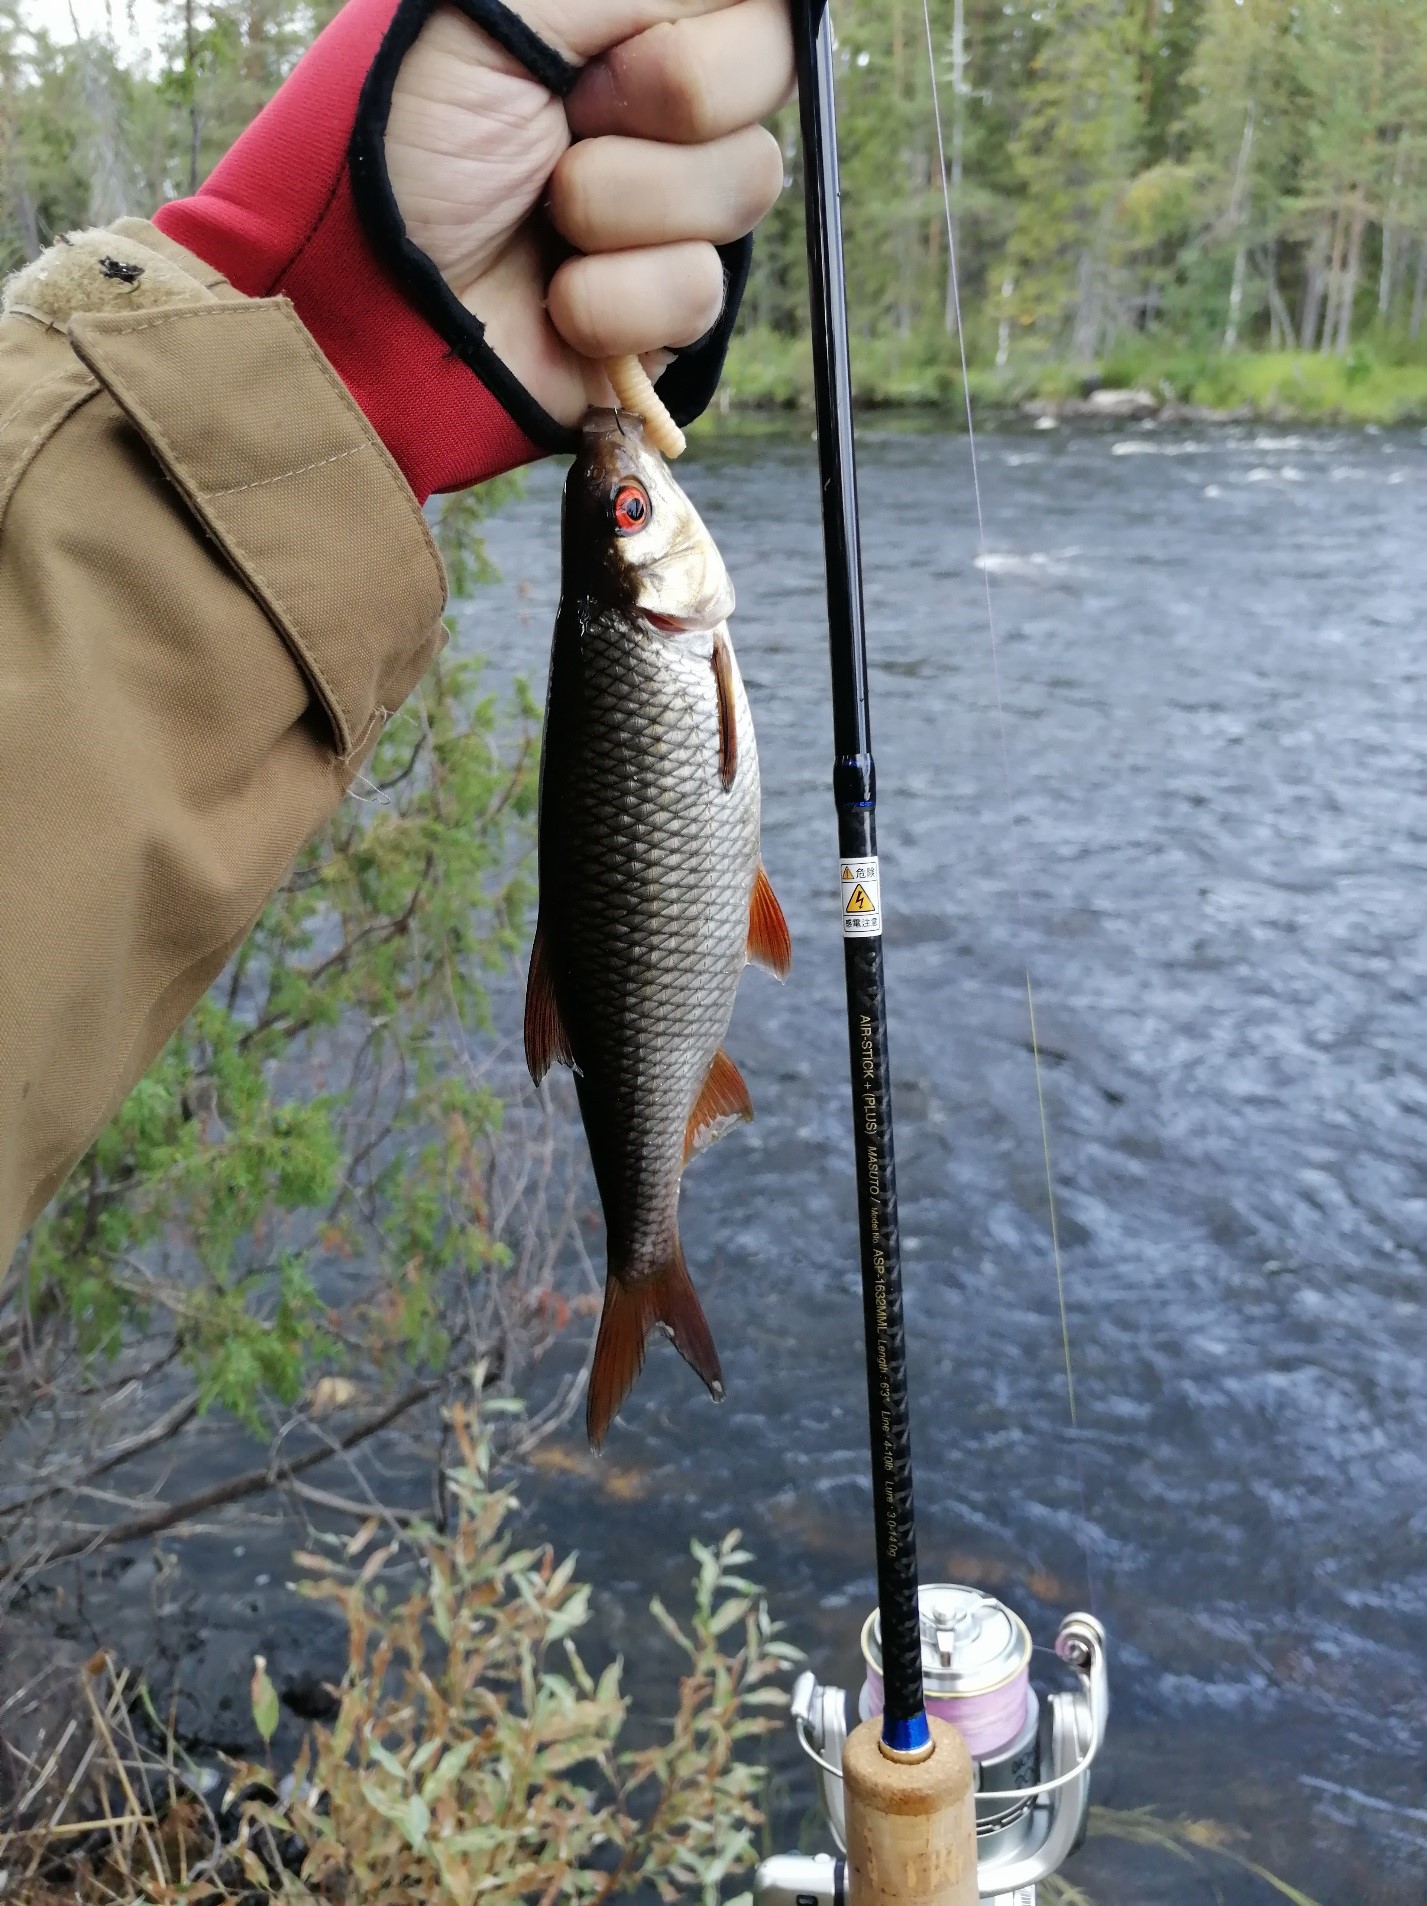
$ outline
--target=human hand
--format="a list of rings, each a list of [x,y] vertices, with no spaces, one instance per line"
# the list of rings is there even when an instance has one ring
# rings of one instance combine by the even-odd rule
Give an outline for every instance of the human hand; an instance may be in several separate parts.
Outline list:
[[[725,281],[716,246],[744,235],[766,214],[782,188],[783,162],[776,140],[757,123],[789,96],[794,78],[787,0],[518,0],[516,11],[556,52],[584,69],[570,95],[561,101],[455,7],[442,6],[428,19],[397,73],[384,142],[389,179],[409,240],[431,259],[464,307],[483,322],[489,347],[553,418],[574,425],[589,404],[612,401],[599,360],[633,352],[657,373],[669,351],[691,344],[717,322]],[[561,239],[576,251],[550,270]]]

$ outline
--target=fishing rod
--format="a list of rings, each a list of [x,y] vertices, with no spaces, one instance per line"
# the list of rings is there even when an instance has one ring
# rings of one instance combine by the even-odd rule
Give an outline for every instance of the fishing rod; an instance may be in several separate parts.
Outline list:
[[[1037,1883],[1056,1871],[1084,1837],[1089,1805],[1089,1770],[1106,1734],[1109,1698],[1104,1629],[1092,1614],[1068,1615],[1053,1648],[1072,1686],[1039,1695],[1030,1682],[1031,1636],[1020,1618],[993,1596],[951,1583],[919,1588],[882,939],[882,915],[835,110],[834,38],[827,0],[792,0],[802,142],[811,327],[834,723],[834,766],[867,1374],[878,1601],[861,1634],[867,1673],[856,1710],[864,1724],[849,1735],[844,1691],[801,1675],[791,1704],[799,1744],[817,1767],[825,1816],[843,1859],[794,1855],[764,1860],[753,1889],[762,1906],[943,1906],[1034,1906]]]
[[[872,748],[834,96],[832,30],[825,0],[794,0],[793,13],[803,150],[812,345],[824,535],[835,750],[833,786],[837,818],[861,1254],[884,1703],[882,1741],[888,1756],[923,1759],[932,1748],[923,1691],[910,1427],[891,1100],[876,824],[876,775]]]

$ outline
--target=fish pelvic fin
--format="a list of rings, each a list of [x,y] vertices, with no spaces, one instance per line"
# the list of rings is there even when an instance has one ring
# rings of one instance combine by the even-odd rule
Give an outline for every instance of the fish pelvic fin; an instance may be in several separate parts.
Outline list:
[[[627,1282],[612,1273],[608,1278],[588,1390],[586,1426],[590,1446],[600,1449],[610,1424],[622,1406],[642,1368],[650,1333],[660,1325],[667,1331],[679,1353],[704,1382],[716,1402],[724,1395],[719,1359],[709,1327],[687,1270],[677,1234],[665,1261],[650,1275]]]
[[[714,636],[711,659],[717,693],[720,783],[725,792],[731,788],[736,777],[738,756],[736,706],[731,649],[724,634],[718,633]]]
[[[684,1163],[715,1142],[737,1123],[753,1120],[754,1112],[746,1082],[727,1052],[720,1048],[716,1053],[687,1123],[684,1147]]]
[[[573,1067],[574,1057],[555,996],[546,941],[541,928],[537,925],[530,958],[524,1010],[524,1042],[528,1068],[533,1082],[538,1086],[554,1062]]]
[[[792,964],[792,942],[784,915],[761,862],[755,879],[750,905],[747,958],[771,971],[780,981],[786,979]]]

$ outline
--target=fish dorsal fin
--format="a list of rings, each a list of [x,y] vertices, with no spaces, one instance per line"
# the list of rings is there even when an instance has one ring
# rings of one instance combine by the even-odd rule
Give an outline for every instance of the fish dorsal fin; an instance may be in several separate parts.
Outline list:
[[[655,1326],[664,1326],[680,1354],[705,1383],[716,1402],[724,1395],[718,1353],[688,1272],[676,1234],[663,1262],[650,1275],[628,1280],[610,1272],[587,1394],[587,1433],[593,1448],[601,1447],[609,1425],[626,1398],[643,1365],[648,1338]]]
[[[528,1068],[533,1081],[538,1085],[554,1062],[573,1067],[574,1057],[555,996],[546,943],[541,928],[537,926],[530,958],[524,1013],[524,1042]]]
[[[731,788],[736,775],[738,755],[735,689],[731,649],[724,634],[720,632],[714,635],[711,659],[717,691],[720,782],[725,791]]]
[[[737,1067],[726,1052],[720,1048],[716,1053],[686,1126],[684,1162],[711,1145],[736,1123],[751,1120],[754,1115],[748,1089]]]
[[[792,962],[791,937],[781,908],[764,869],[760,863],[755,880],[750,906],[747,958],[765,967],[781,980],[787,978]]]

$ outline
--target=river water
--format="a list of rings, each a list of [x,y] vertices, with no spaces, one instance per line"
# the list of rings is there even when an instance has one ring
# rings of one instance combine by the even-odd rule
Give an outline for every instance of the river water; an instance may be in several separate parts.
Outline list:
[[[1096,1800],[1234,1828],[1233,1849],[1327,1904],[1423,1902],[1427,1855],[1427,1072],[1427,647],[1427,446],[1417,435],[1137,429],[989,434],[980,444],[989,558],[979,565],[966,439],[870,422],[859,437],[922,1575],[994,1585],[1047,1643],[1067,1609],[1092,1603],[1111,1635],[1113,1714]],[[797,962],[786,988],[750,971],[728,1040],[759,1114],[689,1170],[683,1201],[685,1247],[721,1349],[729,1400],[717,1411],[661,1344],[596,1469],[569,1443],[525,1493],[533,1515],[599,1584],[599,1632],[643,1676],[650,1594],[686,1600],[687,1541],[742,1526],[778,1612],[824,1678],[858,1684],[856,1634],[874,1593],[837,889],[815,450],[806,429],[702,443],[680,472],[723,548],[740,597],[733,632],[759,726],[767,865],[792,927]],[[505,581],[464,610],[464,638],[542,682],[554,605],[559,471],[545,467],[492,528]],[[1276,1898],[1246,1867],[1095,1836],[1067,1873],[1100,1906]],[[1080,1435],[1072,1439],[1024,984],[1034,975]],[[811,1777],[781,1739],[773,1844],[814,1844]],[[1002,723],[985,612],[988,571],[999,634]]]

